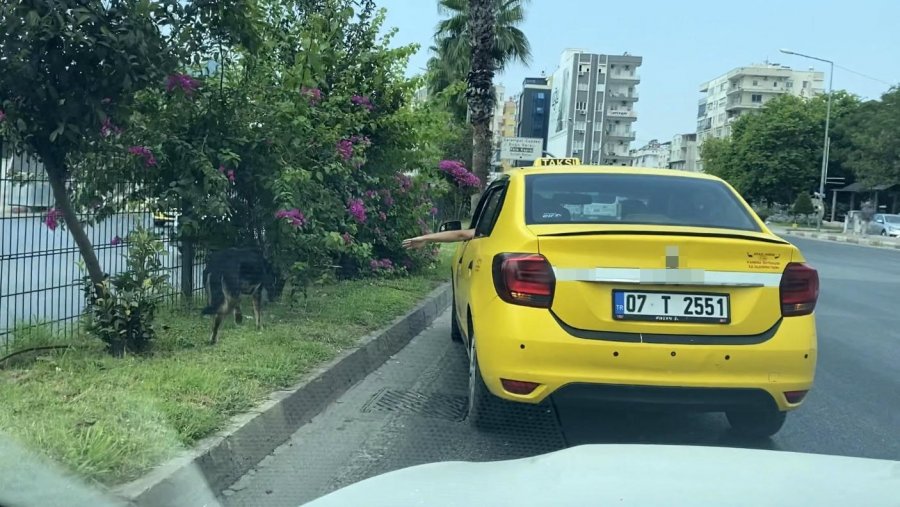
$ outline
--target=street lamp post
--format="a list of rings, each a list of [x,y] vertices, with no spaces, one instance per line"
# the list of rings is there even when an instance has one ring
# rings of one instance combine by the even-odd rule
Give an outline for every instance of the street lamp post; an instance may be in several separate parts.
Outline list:
[[[825,186],[827,178],[827,174],[829,154],[829,137],[830,119],[832,100],[832,89],[834,62],[829,60],[791,51],[786,49],[780,49],[781,53],[798,56],[827,63],[830,65],[826,116],[825,132],[823,146],[822,165],[820,179],[819,192],[822,205],[824,206],[825,192]],[[824,213],[818,217],[817,229],[821,230]]]

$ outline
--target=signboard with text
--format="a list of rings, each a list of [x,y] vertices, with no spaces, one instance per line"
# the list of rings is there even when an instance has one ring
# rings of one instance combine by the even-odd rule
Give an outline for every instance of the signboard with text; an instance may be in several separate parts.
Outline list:
[[[533,161],[541,157],[543,150],[543,140],[539,138],[503,138],[501,141],[501,151],[500,158],[503,160],[514,160]]]

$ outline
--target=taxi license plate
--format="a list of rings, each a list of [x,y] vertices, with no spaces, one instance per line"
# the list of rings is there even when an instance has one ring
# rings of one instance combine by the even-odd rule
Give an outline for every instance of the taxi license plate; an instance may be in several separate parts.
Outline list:
[[[730,299],[728,294],[663,292],[613,290],[613,316],[615,320],[635,320],[640,321],[705,323],[726,324],[730,322]]]

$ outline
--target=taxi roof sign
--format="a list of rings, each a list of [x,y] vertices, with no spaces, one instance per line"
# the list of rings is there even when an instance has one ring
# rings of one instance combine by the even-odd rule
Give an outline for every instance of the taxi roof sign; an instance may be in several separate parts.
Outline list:
[[[549,166],[572,166],[581,165],[581,160],[577,158],[540,158],[534,161],[534,167]]]

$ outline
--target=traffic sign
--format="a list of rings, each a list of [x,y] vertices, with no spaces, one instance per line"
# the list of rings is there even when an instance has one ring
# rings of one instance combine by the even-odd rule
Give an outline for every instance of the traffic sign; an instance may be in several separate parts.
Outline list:
[[[533,161],[541,157],[543,149],[543,140],[539,138],[502,138],[501,143],[501,151],[500,158],[503,160],[516,160]]]

